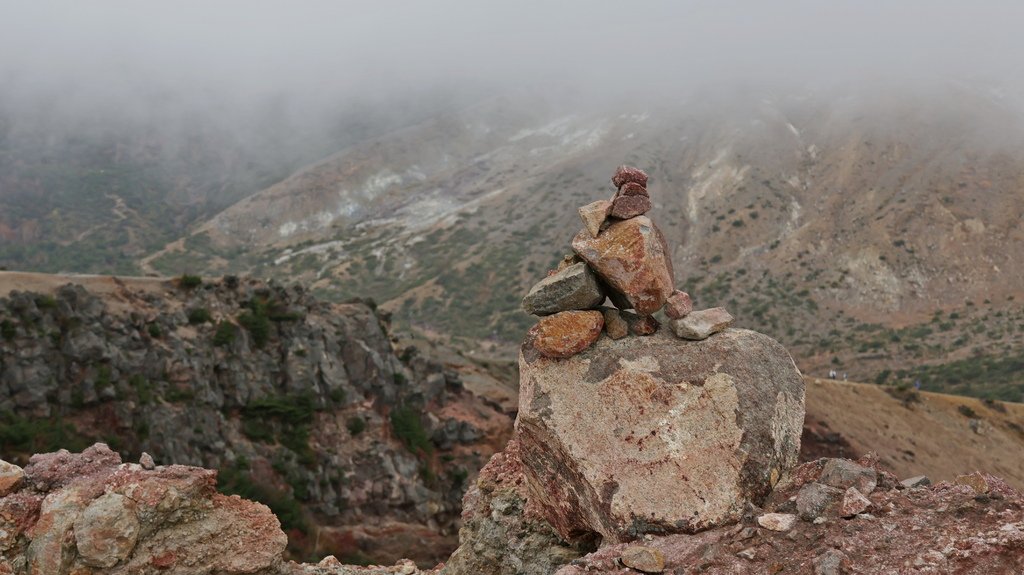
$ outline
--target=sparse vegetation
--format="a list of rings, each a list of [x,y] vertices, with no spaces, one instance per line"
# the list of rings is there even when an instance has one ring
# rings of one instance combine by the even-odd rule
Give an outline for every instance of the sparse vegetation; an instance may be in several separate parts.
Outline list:
[[[390,422],[395,435],[408,449],[414,453],[429,454],[433,452],[433,446],[423,426],[419,411],[408,405],[402,405],[393,409],[390,414]]]
[[[208,309],[203,307],[195,308],[189,310],[187,315],[188,321],[190,325],[197,325],[210,322],[212,321],[212,316]]]
[[[346,426],[351,436],[355,437],[361,434],[366,428],[366,422],[362,417],[354,416],[348,419]]]
[[[179,278],[178,283],[179,287],[190,290],[198,287],[202,285],[202,279],[199,275],[184,274]]]
[[[236,338],[238,328],[232,323],[225,320],[219,321],[213,338],[213,345],[219,347],[224,347],[233,343]]]

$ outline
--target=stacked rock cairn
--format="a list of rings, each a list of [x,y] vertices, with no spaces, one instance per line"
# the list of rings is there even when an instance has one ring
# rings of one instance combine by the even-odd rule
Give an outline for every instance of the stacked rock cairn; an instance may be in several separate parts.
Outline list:
[[[676,289],[671,257],[663,234],[646,214],[652,207],[647,189],[648,175],[635,167],[619,166],[611,180],[618,191],[611,200],[599,200],[578,209],[584,228],[571,240],[572,254],[566,256],[548,276],[532,287],[521,304],[527,313],[543,317],[529,332],[527,338],[542,355],[554,359],[566,358],[581,352],[597,341],[603,332],[616,341],[629,335],[643,336],[655,334],[661,325],[653,314],[664,308],[672,332],[681,339],[703,340],[729,326],[734,318],[721,307],[695,311],[689,294]]]

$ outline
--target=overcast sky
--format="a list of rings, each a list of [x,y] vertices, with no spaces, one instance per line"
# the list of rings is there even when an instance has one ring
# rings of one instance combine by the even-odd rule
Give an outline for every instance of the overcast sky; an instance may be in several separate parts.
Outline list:
[[[768,78],[800,82],[820,77],[846,79],[874,76],[911,80],[922,77],[987,77],[1019,81],[1022,73],[1024,2],[985,0],[955,2],[939,0],[887,1],[796,0],[632,1],[363,0],[359,1],[178,0],[171,2],[132,0],[0,0],[0,89],[21,93],[57,89],[65,100],[113,99],[135,93],[172,89],[198,101],[219,98],[255,100],[266,94],[283,93],[320,104],[341,98],[448,85],[541,85],[563,81],[597,91],[663,90]]]

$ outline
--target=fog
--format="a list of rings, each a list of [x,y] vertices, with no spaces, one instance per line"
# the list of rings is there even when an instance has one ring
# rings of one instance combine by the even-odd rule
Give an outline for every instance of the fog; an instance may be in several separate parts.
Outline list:
[[[273,95],[317,112],[357,98],[366,101],[439,89],[571,89],[574,94],[629,96],[745,82],[797,83],[885,78],[896,82],[935,78],[975,79],[1016,84],[1021,78],[1023,3],[1011,1],[822,2],[818,1],[596,2],[592,0],[493,2],[450,0],[423,2],[385,0],[372,2],[228,0],[159,3],[126,0],[4,1],[0,5],[0,79],[6,97],[38,101],[45,94],[58,109],[114,102],[124,113],[137,112],[136,105],[157,106],[179,101],[212,108],[252,105]]]
[[[635,109],[649,101],[676,102],[695,92],[731,94],[743,90],[795,91],[831,85],[831,91],[907,88],[925,94],[934,82],[979,86],[1014,104],[1023,101],[1024,69],[1018,63],[1024,40],[1017,28],[1024,19],[1024,3],[1009,1],[956,2],[924,0],[898,2],[810,1],[600,2],[591,0],[487,2],[463,0],[404,1],[242,0],[143,2],[136,0],[0,0],[0,147],[21,153],[0,153],[0,168],[50,152],[56,165],[81,151],[59,147],[85,135],[135,150],[158,140],[160,162],[175,162],[167,171],[206,172],[187,194],[203,196],[256,164],[267,172],[240,187],[238,193],[358,141],[485,97],[528,95],[571,109],[599,103]],[[213,153],[226,169],[202,160]],[[11,184],[0,195],[15,193]]]

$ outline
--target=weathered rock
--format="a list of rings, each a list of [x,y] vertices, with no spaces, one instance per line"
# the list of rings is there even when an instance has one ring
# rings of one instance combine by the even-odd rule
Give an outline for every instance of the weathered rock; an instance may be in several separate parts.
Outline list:
[[[139,534],[140,524],[136,514],[134,501],[118,493],[106,493],[90,503],[74,522],[74,533],[78,555],[84,564],[94,567],[112,567],[129,556],[134,548]]]
[[[813,562],[814,568],[814,575],[842,575],[844,572],[843,564],[848,561],[847,556],[837,549],[829,549],[814,558]]]
[[[988,494],[989,490],[989,485],[984,475],[979,472],[975,472],[970,474],[960,475],[955,480],[956,485],[964,485],[969,487],[978,495]]]
[[[13,543],[6,543],[2,557],[27,567],[28,573],[63,575],[74,573],[107,573],[116,566],[118,573],[151,573],[155,569],[167,574],[216,573],[231,575],[267,572],[282,565],[282,556],[287,540],[276,518],[265,506],[215,492],[215,471],[177,465],[147,471],[136,465],[122,465],[119,458],[100,443],[78,454],[60,452],[33,456],[25,474],[37,481],[26,481],[20,490],[0,499],[0,516],[4,532],[11,528],[22,533]],[[29,502],[43,500],[34,510]]]
[[[758,525],[769,530],[782,532],[790,530],[796,524],[797,516],[789,513],[767,513],[756,518]]]
[[[931,485],[931,481],[928,477],[923,475],[919,475],[905,479],[900,482],[904,488],[913,488],[922,487],[926,486]]]
[[[469,488],[463,500],[463,525],[460,531],[460,546],[446,563],[442,575],[547,575],[581,555],[585,550],[563,541],[549,524],[535,512],[535,507],[529,500],[526,482],[523,474],[519,443],[514,437],[502,452],[494,455],[481,471],[477,482]]]
[[[862,495],[870,495],[877,485],[877,472],[872,468],[863,466],[846,459],[829,459],[823,468],[819,482],[829,486],[843,489],[854,486]]]
[[[642,316],[631,312],[621,312],[621,316],[626,320],[630,333],[639,336],[646,336],[651,335],[657,332],[660,324],[653,316],[649,315]]]
[[[871,505],[871,501],[864,496],[857,488],[850,486],[844,493],[839,513],[841,517],[852,517],[861,513],[868,509]]]
[[[523,299],[522,306],[526,312],[535,315],[548,315],[564,311],[590,309],[602,303],[605,298],[598,285],[596,277],[585,263],[576,263],[538,282]]]
[[[841,505],[845,491],[815,482],[804,485],[796,495],[796,507],[800,518],[806,521],[813,521],[831,514]]]
[[[600,336],[604,324],[603,315],[600,311],[566,311],[542,318],[527,334],[527,340],[531,348],[547,358],[561,359],[570,357],[590,347]]]
[[[145,452],[143,452],[140,457],[140,461],[139,462],[143,469],[149,470],[153,470],[155,467],[155,463],[151,455]]]
[[[528,482],[542,515],[566,540],[594,532],[608,541],[625,541],[649,533],[693,531],[724,523],[739,516],[748,501],[761,501],[771,488],[771,479],[796,462],[803,417],[803,382],[784,347],[764,335],[744,330],[728,330],[718,337],[700,342],[683,342],[666,333],[644,338],[602,339],[590,349],[566,361],[553,361],[540,355],[528,341],[520,355],[520,408],[516,426]]]
[[[718,307],[709,309],[692,312],[682,318],[670,320],[670,325],[674,333],[681,338],[691,340],[702,340],[727,328],[732,323],[734,318],[723,308]]]
[[[666,300],[665,311],[666,315],[671,319],[680,319],[686,316],[693,311],[693,303],[688,293],[677,290],[675,290],[671,296]]]
[[[604,317],[605,327],[605,331],[612,339],[617,340],[627,336],[629,332],[629,326],[619,310],[611,308],[602,308],[602,312]]]
[[[618,196],[649,196],[648,192],[644,186],[634,182],[628,182],[621,187],[618,192]]]
[[[24,476],[22,468],[16,465],[0,460],[0,497],[5,496],[19,486]]]
[[[632,545],[624,549],[621,554],[620,559],[621,563],[625,566],[644,573],[660,573],[664,571],[665,565],[665,561],[663,553],[658,549],[641,545]]]
[[[608,216],[612,206],[612,202],[607,200],[599,200],[579,208],[579,214],[587,231],[595,238],[599,235],[601,227]]]
[[[623,165],[618,167],[612,179],[613,185],[618,189],[628,183],[635,183],[646,189],[648,179],[648,175],[640,169],[630,166]]]
[[[614,222],[595,239],[584,229],[573,238],[572,247],[609,286],[626,297],[634,309],[640,314],[649,315],[659,310],[674,290],[673,271],[664,237],[650,219],[644,216]]]
[[[644,195],[634,195],[630,196],[619,196],[614,199],[608,215],[611,217],[625,220],[637,217],[643,215],[651,209],[651,202],[648,196]]]

